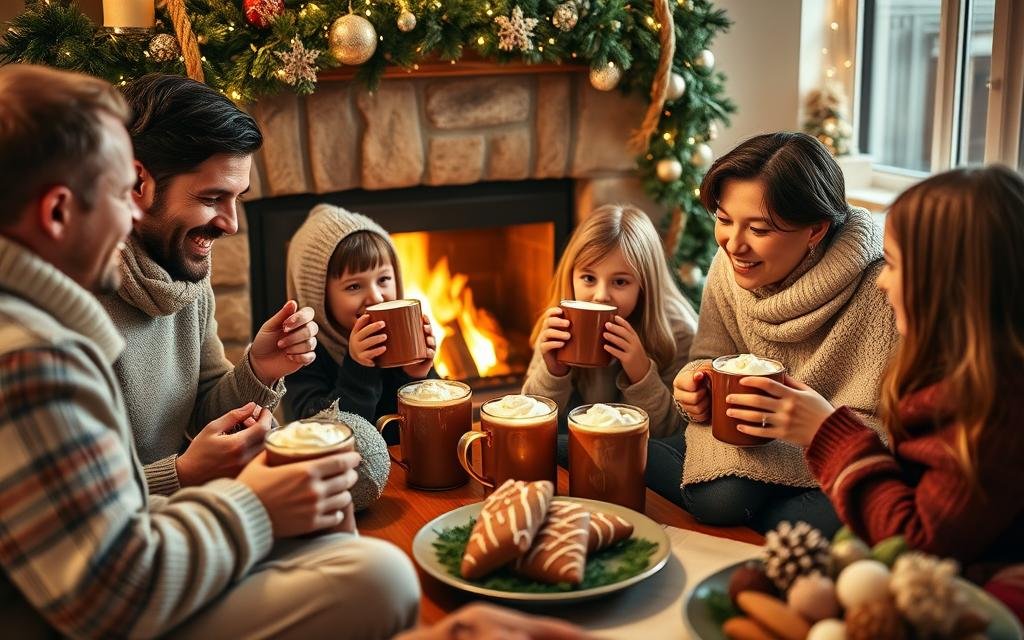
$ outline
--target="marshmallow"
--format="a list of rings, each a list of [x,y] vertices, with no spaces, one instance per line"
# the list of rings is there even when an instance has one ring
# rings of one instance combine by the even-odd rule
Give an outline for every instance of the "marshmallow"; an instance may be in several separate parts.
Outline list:
[[[742,354],[726,360],[716,367],[721,371],[732,374],[749,375],[765,375],[777,373],[781,370],[780,365],[774,361],[760,358],[752,354]]]

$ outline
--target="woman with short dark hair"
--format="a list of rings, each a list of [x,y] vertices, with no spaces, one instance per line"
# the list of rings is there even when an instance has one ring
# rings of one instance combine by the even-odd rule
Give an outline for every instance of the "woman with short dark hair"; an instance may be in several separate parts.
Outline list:
[[[720,247],[709,272],[689,362],[675,378],[675,398],[691,422],[685,432],[686,453],[682,471],[681,496],[671,496],[702,522],[717,525],[747,525],[764,532],[784,520],[804,520],[828,533],[839,527],[837,516],[808,469],[799,447],[779,441],[747,449],[716,441],[708,427],[711,403],[705,381],[711,360],[722,355],[748,353],[781,361],[790,373],[838,404],[848,405],[877,430],[880,426],[874,415],[885,364],[896,343],[897,334],[892,312],[873,282],[882,266],[882,233],[867,211],[846,204],[843,173],[819,141],[802,133],[772,133],[748,139],[714,163],[701,185],[701,202],[715,218],[715,236]]]

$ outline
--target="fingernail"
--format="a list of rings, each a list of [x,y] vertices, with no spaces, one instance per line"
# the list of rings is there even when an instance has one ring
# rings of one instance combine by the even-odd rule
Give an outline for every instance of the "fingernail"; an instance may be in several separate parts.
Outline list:
[[[726,412],[727,416],[732,417],[736,417],[735,414],[736,413],[732,410],[727,410]]]
[[[726,400],[727,403],[733,403],[734,401],[734,396],[730,394],[731,395],[727,395]]]

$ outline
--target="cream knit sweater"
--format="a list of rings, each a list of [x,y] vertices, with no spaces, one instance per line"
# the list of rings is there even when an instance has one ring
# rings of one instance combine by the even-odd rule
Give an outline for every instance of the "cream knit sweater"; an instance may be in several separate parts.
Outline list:
[[[847,405],[878,431],[882,428],[875,414],[883,374],[898,337],[891,307],[875,282],[882,265],[882,232],[865,209],[851,208],[846,223],[839,229],[820,258],[811,257],[775,290],[746,291],[736,284],[728,259],[720,250],[711,265],[703,298],[698,329],[685,370],[692,370],[720,355],[748,352],[782,361],[792,376],[804,382],[838,406]],[[792,486],[811,487],[818,486],[806,465],[801,447],[778,441],[757,448],[739,448],[716,441],[707,425],[692,423],[687,429],[683,484],[699,483],[730,475]]]
[[[672,303],[666,310],[669,322],[677,347],[675,356],[671,364],[660,371],[652,359],[646,377],[632,385],[616,359],[606,368],[587,370],[587,374],[581,377],[577,368],[564,376],[554,376],[548,371],[538,346],[536,346],[521,393],[545,396],[555,401],[559,407],[560,416],[565,416],[569,409],[570,398],[574,390],[578,392],[583,404],[621,402],[639,407],[648,413],[650,421],[650,436],[658,438],[667,437],[678,433],[686,423],[672,405],[672,382],[677,371],[686,362],[696,326],[696,315],[691,307]]]
[[[122,282],[117,293],[98,297],[126,342],[125,350],[115,364],[139,456],[145,465],[150,491],[167,496],[179,488],[174,461],[187,436],[193,436],[211,421],[251,401],[273,410],[284,393],[283,381],[271,389],[261,383],[250,367],[247,350],[236,367],[227,360],[217,330],[214,295],[208,278],[196,283],[172,280],[167,272],[151,259],[133,236],[122,254],[121,274]]]

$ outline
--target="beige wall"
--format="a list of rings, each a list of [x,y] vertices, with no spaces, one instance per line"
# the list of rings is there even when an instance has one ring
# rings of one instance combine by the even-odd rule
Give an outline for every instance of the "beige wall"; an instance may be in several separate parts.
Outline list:
[[[731,127],[723,129],[712,146],[717,158],[744,139],[760,133],[798,129],[801,23],[801,0],[717,0],[716,6],[725,10],[734,24],[729,31],[717,38],[712,48],[716,58],[716,67],[727,75],[726,94],[737,104],[738,110],[733,116]]]

